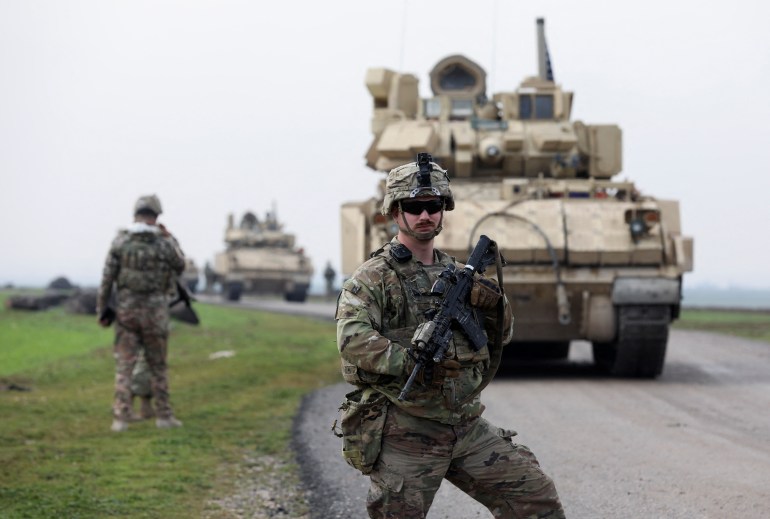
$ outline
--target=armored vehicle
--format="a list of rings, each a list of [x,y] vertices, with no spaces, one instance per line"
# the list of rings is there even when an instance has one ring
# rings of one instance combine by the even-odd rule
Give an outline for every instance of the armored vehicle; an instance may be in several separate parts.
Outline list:
[[[275,211],[266,213],[265,221],[260,221],[253,212],[245,212],[239,226],[235,227],[233,215],[229,215],[225,235],[226,251],[216,254],[211,276],[213,282],[221,285],[223,295],[227,300],[238,301],[243,293],[257,295],[274,294],[283,295],[286,301],[305,302],[313,272],[311,261],[304,253],[304,249],[295,247],[295,235],[283,232],[283,226],[277,222]]]
[[[617,376],[656,377],[663,369],[670,322],[679,316],[683,273],[693,269],[693,239],[682,235],[678,201],[657,199],[641,193],[631,181],[613,179],[622,169],[622,130],[615,124],[590,124],[570,119],[574,97],[554,81],[542,19],[537,20],[539,75],[525,79],[516,90],[486,95],[486,73],[478,64],[459,54],[443,58],[429,74],[433,97],[419,98],[417,77],[381,68],[368,69],[365,82],[375,104],[372,120],[373,141],[365,157],[368,166],[379,173],[414,160],[418,152],[428,152],[449,174],[456,205],[435,242],[437,247],[463,261],[482,233],[496,240],[507,264],[504,268],[504,289],[513,307],[516,323],[513,343],[506,348],[507,357],[566,358],[571,340],[590,340],[596,364]],[[393,222],[379,215],[384,179],[378,195],[364,202],[348,202],[341,207],[343,275],[348,277],[356,267],[398,231]]]
[[[180,277],[180,281],[187,290],[192,293],[197,292],[200,273],[198,268],[194,261],[190,258],[186,258],[186,262],[185,269]]]

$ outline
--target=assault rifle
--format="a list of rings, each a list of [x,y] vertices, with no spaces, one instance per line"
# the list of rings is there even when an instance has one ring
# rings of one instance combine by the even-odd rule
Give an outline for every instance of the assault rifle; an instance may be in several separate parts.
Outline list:
[[[183,322],[194,325],[198,325],[200,321],[191,303],[196,300],[180,282],[176,279],[175,283],[176,289],[176,297],[167,305],[170,309],[170,316]],[[115,304],[114,293],[107,307],[104,309],[99,318],[100,322],[105,322],[107,327],[112,324],[116,317],[116,313],[113,307]],[[179,307],[175,306],[182,301],[184,305]]]
[[[191,304],[196,299],[189,294],[189,293],[182,283],[178,279],[175,281],[176,289],[176,293],[177,297],[169,303],[171,317],[175,318],[183,322],[194,325],[198,325],[200,321]],[[176,307],[177,303],[184,302],[184,305],[180,307]]]
[[[477,351],[486,344],[487,338],[482,327],[477,324],[474,310],[468,306],[469,295],[474,282],[474,272],[483,273],[486,267],[496,262],[497,250],[495,242],[483,234],[473,250],[464,268],[458,271],[453,263],[447,266],[432,287],[432,294],[445,294],[440,308],[432,319],[420,327],[413,340],[416,350],[416,364],[397,399],[404,401],[420,370],[428,366],[430,362],[437,363],[441,362],[452,337],[452,325],[457,324],[469,338],[472,345]]]

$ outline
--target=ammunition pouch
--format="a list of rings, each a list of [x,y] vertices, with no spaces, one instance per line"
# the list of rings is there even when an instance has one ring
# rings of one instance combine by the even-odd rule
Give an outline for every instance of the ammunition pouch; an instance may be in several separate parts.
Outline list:
[[[336,434],[343,439],[342,454],[347,463],[364,474],[370,474],[380,453],[382,441],[382,435],[387,413],[388,400],[384,395],[370,388],[356,390],[347,394],[340,408],[341,413],[340,428],[341,434]],[[335,422],[333,430],[337,427]]]
[[[119,288],[126,288],[135,293],[142,294],[163,293],[168,283],[168,277],[167,273],[161,270],[141,271],[133,269],[128,268],[122,269],[118,277],[117,282]]]

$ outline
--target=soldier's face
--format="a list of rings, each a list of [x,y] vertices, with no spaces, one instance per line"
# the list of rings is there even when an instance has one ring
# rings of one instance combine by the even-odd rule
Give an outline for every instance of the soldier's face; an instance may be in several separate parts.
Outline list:
[[[405,224],[412,229],[419,239],[430,239],[434,236],[434,232],[438,227],[441,221],[443,212],[443,202],[440,197],[432,196],[427,197],[418,197],[409,201],[403,200],[400,205],[402,209],[394,208],[394,218],[401,228]]]

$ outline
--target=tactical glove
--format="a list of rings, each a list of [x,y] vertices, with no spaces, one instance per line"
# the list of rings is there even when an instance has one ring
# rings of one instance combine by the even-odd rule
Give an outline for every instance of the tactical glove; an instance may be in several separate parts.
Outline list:
[[[470,296],[469,301],[471,305],[481,310],[486,311],[494,309],[501,296],[500,290],[496,283],[486,278],[480,276],[475,279],[470,292]]]
[[[417,383],[424,386],[431,385],[438,387],[442,386],[445,378],[449,378],[456,379],[460,377],[461,371],[461,365],[458,361],[451,359],[445,359],[437,364],[430,360],[419,370],[415,379]],[[405,363],[404,363],[406,375],[409,376],[415,367],[416,362],[410,353],[405,356]]]
[[[112,308],[108,306],[101,313],[98,320],[99,324],[104,327],[108,327],[112,324],[116,317],[116,312]]]
[[[422,370],[423,374],[423,381],[419,381],[425,385],[429,384],[435,387],[440,387],[443,385],[445,378],[458,379],[461,372],[461,365],[458,361],[451,359],[445,359],[437,364],[432,361]]]

